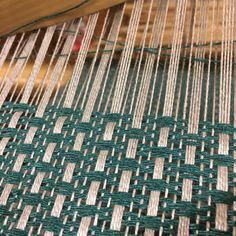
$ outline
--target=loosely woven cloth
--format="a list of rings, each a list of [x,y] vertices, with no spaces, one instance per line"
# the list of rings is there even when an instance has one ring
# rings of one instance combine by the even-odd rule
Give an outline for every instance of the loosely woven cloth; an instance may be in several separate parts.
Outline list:
[[[83,23],[83,19],[2,39],[0,59],[1,76],[0,97],[0,234],[5,235],[186,235],[236,235],[236,127],[235,38],[236,5],[234,0],[220,1],[216,0],[150,1],[137,0],[131,4],[125,3],[105,12],[100,33],[95,34],[100,12],[90,16]],[[73,52],[73,46],[84,23],[86,27],[79,51]]]

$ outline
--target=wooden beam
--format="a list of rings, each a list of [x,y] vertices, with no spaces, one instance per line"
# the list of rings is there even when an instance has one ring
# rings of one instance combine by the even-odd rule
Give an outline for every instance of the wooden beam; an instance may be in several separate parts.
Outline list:
[[[26,31],[51,25],[57,24],[73,19],[99,11],[113,6],[121,3],[126,1],[124,0],[44,0],[40,1],[30,0],[1,0],[0,3],[0,36],[12,34],[19,32]]]

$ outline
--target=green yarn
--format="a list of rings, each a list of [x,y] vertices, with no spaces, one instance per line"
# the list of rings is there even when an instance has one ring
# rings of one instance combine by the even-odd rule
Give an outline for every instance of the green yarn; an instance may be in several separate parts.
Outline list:
[[[236,164],[236,160],[230,155],[220,155],[216,153],[219,143],[218,133],[234,134],[236,130],[232,126],[224,124],[212,124],[208,122],[200,122],[198,134],[186,134],[188,120],[176,120],[170,117],[143,116],[142,129],[132,129],[132,114],[116,114],[93,112],[89,123],[81,122],[83,111],[48,106],[42,118],[35,117],[36,107],[25,104],[7,103],[1,109],[1,124],[8,124],[14,112],[21,111],[22,115],[18,122],[18,127],[27,125],[27,129],[7,128],[0,128],[0,139],[7,137],[11,139],[5,148],[4,154],[0,158],[0,178],[4,181],[0,187],[0,194],[6,184],[13,184],[14,186],[5,205],[0,205],[0,232],[4,235],[27,235],[31,227],[33,227],[33,235],[38,235],[38,230],[41,224],[44,231],[48,230],[58,235],[63,228],[64,235],[76,235],[81,221],[82,217],[99,217],[96,225],[90,224],[88,234],[103,235],[123,235],[126,227],[130,227],[131,235],[135,235],[135,225],[139,225],[138,235],[143,235],[145,228],[154,229],[157,233],[161,226],[165,233],[176,235],[180,216],[190,217],[190,234],[195,234],[197,230],[200,235],[225,235],[232,234],[235,223],[233,218],[236,214],[232,207],[233,203],[236,199],[231,190],[235,185],[235,175],[231,167]],[[228,204],[227,216],[228,232],[226,233],[214,229],[216,203]],[[216,190],[217,166],[228,166],[228,192]],[[125,208],[120,232],[110,230],[113,209],[116,204]],[[149,198],[152,191],[160,191],[161,194],[157,217],[147,215]],[[181,201],[183,178],[193,181],[191,202]],[[24,208],[27,204],[33,207],[24,231],[15,228]],[[85,204],[92,181],[100,182],[95,205]],[[58,193],[66,197],[59,217],[50,216],[55,201]],[[118,191],[121,176],[124,171],[132,173],[128,192],[122,192]],[[188,145],[196,147],[195,165],[185,164],[186,146]],[[161,158],[164,160],[163,179],[153,179],[155,161]],[[164,126],[169,128],[168,143],[166,147],[158,147],[157,143],[159,139],[160,131]],[[135,157],[131,158],[126,155],[128,139],[137,139],[138,143]],[[101,150],[108,151],[103,172],[96,170],[96,161]],[[116,123],[111,141],[104,141],[103,136],[107,122]],[[30,191],[36,177],[39,172],[45,173],[38,194]],[[80,151],[73,150],[74,141],[78,131],[86,134]],[[63,180],[63,176],[68,163],[74,163],[72,180],[68,183]],[[57,143],[49,162],[43,162],[44,153],[49,143]],[[23,144],[24,140],[30,127],[38,127],[32,144]],[[53,133],[55,123],[60,116],[66,117],[61,133],[57,134]],[[26,154],[25,158],[19,172],[12,170],[19,154]],[[230,144],[230,150],[235,150],[235,139]],[[207,232],[206,222],[211,222],[212,226]],[[8,222],[4,224],[5,217],[9,217]],[[210,136],[214,129],[216,136]],[[205,150],[200,150],[203,142]],[[169,195],[163,197],[167,189]],[[170,217],[175,210],[175,218]],[[126,134],[126,140],[120,139]],[[162,222],[162,214],[166,215]],[[200,222],[195,220],[200,216]],[[209,165],[212,161],[214,168]],[[150,128],[156,126],[155,131]],[[10,206],[17,206],[21,203],[19,208]],[[209,151],[214,148],[213,154]],[[9,229],[11,223],[14,227]],[[211,203],[207,204],[210,197]],[[104,222],[105,227],[101,229]]]

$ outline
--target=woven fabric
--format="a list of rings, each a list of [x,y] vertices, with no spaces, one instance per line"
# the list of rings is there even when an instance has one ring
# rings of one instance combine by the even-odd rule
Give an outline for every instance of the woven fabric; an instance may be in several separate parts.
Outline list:
[[[180,236],[199,235],[236,235],[236,85],[235,78],[236,0],[158,0],[135,0],[98,13],[56,26],[11,36],[0,41],[0,214],[0,235],[43,235],[47,236],[68,235],[176,235]]]
[[[1,125],[6,126],[0,130],[0,137],[9,139],[1,158],[1,190],[0,203],[7,202],[0,207],[1,216],[0,227],[2,235],[23,235],[21,228],[25,223],[24,234],[42,235],[46,231],[53,231],[57,236],[61,232],[66,235],[73,235],[77,233],[81,222],[86,221],[90,222],[88,229],[88,235],[123,235],[124,231],[129,230],[129,235],[143,234],[145,229],[162,230],[167,234],[177,235],[179,217],[188,217],[190,221],[190,234],[197,232],[201,235],[228,235],[235,224],[233,217],[236,212],[231,208],[235,198],[231,191],[225,192],[216,189],[218,166],[231,167],[235,162],[231,155],[220,155],[215,152],[219,146],[219,140],[218,135],[224,133],[232,136],[236,131],[232,126],[222,124],[200,123],[198,133],[193,135],[187,133],[187,121],[164,117],[144,116],[141,129],[135,129],[131,127],[133,117],[130,115],[93,113],[89,123],[81,122],[82,110],[63,109],[52,106],[47,107],[44,116],[39,119],[34,117],[36,107],[23,104],[5,103],[1,110]],[[216,204],[226,204],[228,208],[227,217],[228,233],[224,233],[214,229],[214,221]],[[120,232],[110,229],[112,216],[115,206],[124,209]],[[160,200],[158,210],[158,216],[147,216],[150,194],[160,193]],[[183,180],[193,181],[192,202],[181,201]],[[194,166],[185,164],[186,146],[196,148],[196,161]],[[159,159],[163,159],[165,164],[162,179],[153,179],[155,162]],[[122,176],[125,172],[131,175],[128,192],[119,191],[119,184]],[[157,147],[156,143],[160,140],[160,128],[165,128],[169,130],[167,147]],[[135,158],[126,157],[128,141],[137,139],[137,145]],[[104,139],[105,127],[110,121],[115,123],[112,139],[108,141]],[[84,134],[84,140],[80,151],[74,151],[73,147],[77,133]],[[22,113],[21,117],[16,128],[9,128],[9,123],[14,113]],[[229,167],[228,180],[229,189],[235,187],[235,174]],[[28,132],[33,126],[37,129],[31,143],[24,143]],[[59,133],[55,130],[58,118],[64,118],[64,123]],[[235,140],[231,139],[229,146],[230,154],[235,150]],[[102,172],[98,166],[101,155],[103,157]],[[53,151],[45,156],[46,151],[53,143]],[[88,201],[88,194],[93,195],[94,204]],[[91,193],[91,185],[98,186]],[[211,224],[210,230],[206,231],[207,224]]]

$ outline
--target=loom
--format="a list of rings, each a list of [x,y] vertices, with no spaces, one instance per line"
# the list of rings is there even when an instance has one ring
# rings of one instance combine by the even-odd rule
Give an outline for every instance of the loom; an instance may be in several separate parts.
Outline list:
[[[0,2],[0,113],[0,235],[144,235],[148,236],[161,235],[236,235],[236,86],[235,79],[236,0],[135,0],[131,1],[117,0],[69,0],[25,1],[8,0]]]

